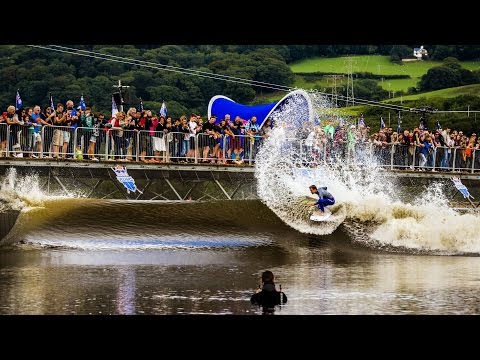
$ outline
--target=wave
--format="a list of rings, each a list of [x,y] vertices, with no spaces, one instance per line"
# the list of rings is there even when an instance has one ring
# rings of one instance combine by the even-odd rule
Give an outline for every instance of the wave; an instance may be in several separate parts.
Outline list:
[[[273,114],[275,126],[263,143],[257,155],[255,171],[258,193],[263,203],[267,206],[288,225],[300,232],[321,235],[333,233],[340,226],[346,229],[354,242],[376,249],[391,251],[401,251],[445,255],[472,254],[480,254],[480,216],[476,214],[460,214],[448,207],[444,182],[432,182],[428,186],[414,188],[400,185],[394,177],[384,176],[384,172],[375,159],[369,162],[365,160],[361,166],[357,166],[345,157],[338,156],[327,162],[312,162],[305,144],[308,136],[322,120],[322,128],[327,121],[333,120],[334,125],[349,131],[348,120],[332,114],[332,107],[326,98],[311,92],[312,99],[318,118],[313,122],[308,121],[307,110],[292,102],[283,109]],[[308,187],[313,184],[320,186],[326,186],[336,199],[336,205],[329,207],[334,211],[341,211],[342,215],[337,217],[338,221],[314,223],[308,220],[310,210],[304,203],[303,199],[310,194]],[[303,114],[304,122],[291,121],[291,112]]]

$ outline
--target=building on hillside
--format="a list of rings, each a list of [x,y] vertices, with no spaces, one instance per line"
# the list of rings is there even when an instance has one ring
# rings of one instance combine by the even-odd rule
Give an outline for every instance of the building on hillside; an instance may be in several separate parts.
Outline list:
[[[413,54],[418,60],[422,60],[428,57],[428,51],[425,49],[424,49],[423,45],[419,47],[421,48],[414,48],[413,50]]]

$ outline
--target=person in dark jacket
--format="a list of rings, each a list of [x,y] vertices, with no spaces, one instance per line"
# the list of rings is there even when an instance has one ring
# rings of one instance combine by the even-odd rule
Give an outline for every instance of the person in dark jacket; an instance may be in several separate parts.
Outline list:
[[[275,305],[281,305],[287,303],[287,296],[282,292],[276,290],[274,280],[274,276],[272,272],[268,270],[262,273],[262,289],[253,294],[250,301],[254,305],[259,305],[263,307],[263,313],[273,313]]]
[[[309,186],[309,187],[311,194],[315,194],[319,196],[319,200],[316,202],[312,204],[312,206],[316,206],[322,211],[320,212],[325,212],[325,211],[324,207],[327,206],[335,204],[335,200],[333,196],[330,192],[327,191],[327,187],[322,187],[319,189],[314,185]]]

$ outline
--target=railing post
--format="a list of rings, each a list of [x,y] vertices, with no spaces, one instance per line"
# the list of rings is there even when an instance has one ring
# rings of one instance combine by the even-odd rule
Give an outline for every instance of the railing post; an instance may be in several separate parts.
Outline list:
[[[6,146],[6,157],[9,157],[9,153],[10,137],[10,125],[7,125],[7,129]]]
[[[198,138],[199,134],[196,134],[195,137],[195,144],[194,159],[194,163],[197,164],[198,164],[198,157],[199,153],[198,144]]]
[[[255,140],[254,137],[249,137],[250,139],[250,144],[249,161],[249,165],[253,164],[252,163],[253,146]]]
[[[391,152],[390,161],[391,159],[390,169],[393,170],[393,166],[394,154],[394,149],[395,145],[393,142],[391,145]]]
[[[140,132],[138,131],[136,131],[136,150],[135,159],[137,163],[139,160],[140,144]],[[133,137],[132,138],[133,140]]]
[[[417,148],[415,144],[414,147],[414,148],[412,160],[412,167],[414,171],[416,167],[415,162],[416,164],[416,150]],[[409,146],[411,146],[410,144]]]
[[[472,156],[472,163],[471,172],[473,175],[474,171],[475,157],[475,155],[476,149],[473,149]]]
[[[456,155],[456,153],[457,147],[454,148],[452,163],[452,172],[455,172]]]

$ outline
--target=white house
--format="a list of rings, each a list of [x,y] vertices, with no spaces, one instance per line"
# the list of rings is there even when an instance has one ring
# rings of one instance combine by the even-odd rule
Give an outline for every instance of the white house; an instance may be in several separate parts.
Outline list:
[[[424,58],[428,56],[428,51],[425,49],[424,49],[423,45],[419,47],[421,48],[414,48],[413,53],[413,54],[418,60],[422,60]]]

